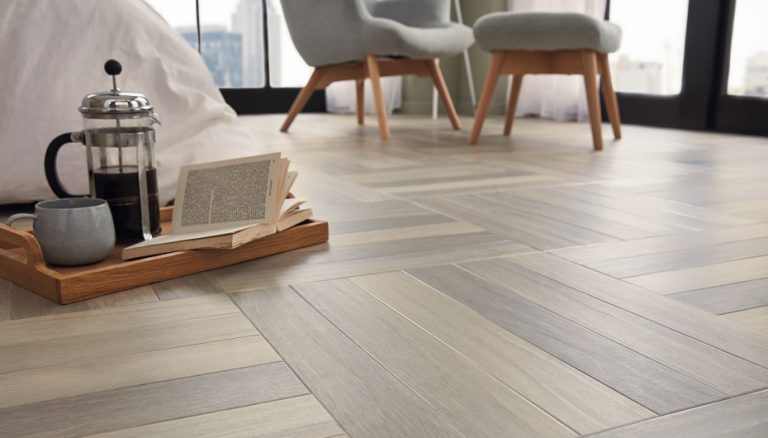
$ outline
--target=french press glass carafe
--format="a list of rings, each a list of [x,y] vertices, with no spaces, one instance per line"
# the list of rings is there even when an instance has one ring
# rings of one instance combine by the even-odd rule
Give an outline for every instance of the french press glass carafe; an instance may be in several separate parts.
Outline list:
[[[122,70],[120,63],[111,59],[105,63],[105,72],[112,76],[113,87],[111,91],[88,94],[83,99],[79,110],[83,116],[84,130],[62,134],[54,139],[48,147],[45,158],[45,171],[49,186],[58,197],[74,197],[62,187],[56,168],[56,159],[60,148],[67,143],[78,142],[85,145],[90,191],[90,196],[107,200],[115,223],[115,229],[118,240],[128,242],[151,239],[152,235],[160,232],[158,188],[154,154],[155,132],[153,124],[160,123],[148,99],[143,94],[123,92],[118,89],[116,77]]]

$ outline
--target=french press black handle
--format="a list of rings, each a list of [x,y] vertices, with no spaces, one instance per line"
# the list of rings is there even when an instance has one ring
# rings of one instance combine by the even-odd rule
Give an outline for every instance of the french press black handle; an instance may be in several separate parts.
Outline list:
[[[84,195],[74,195],[65,190],[62,185],[57,170],[56,162],[60,148],[69,143],[80,143],[81,132],[68,132],[60,135],[54,138],[47,148],[45,156],[44,165],[46,177],[49,186],[57,197],[64,198],[83,196]]]

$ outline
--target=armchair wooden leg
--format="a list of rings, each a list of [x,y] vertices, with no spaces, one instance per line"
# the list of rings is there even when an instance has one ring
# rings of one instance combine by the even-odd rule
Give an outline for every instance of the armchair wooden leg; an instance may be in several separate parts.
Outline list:
[[[470,137],[470,144],[477,144],[491,101],[493,93],[503,66],[505,58],[504,52],[498,51],[493,53],[481,95],[476,112],[472,131]]]
[[[593,145],[595,150],[602,150],[603,146],[600,106],[598,89],[596,75],[597,77],[596,57],[594,52],[590,51],[581,51],[582,71],[584,76],[589,115],[593,139]]]
[[[386,108],[383,97],[378,62],[376,55],[371,54],[366,57],[366,72],[371,81],[372,85],[375,104],[376,108],[381,140],[387,140],[390,138],[390,131],[388,125]]]
[[[362,126],[364,123],[365,103],[364,105],[364,79],[356,79],[356,105],[357,123]]]
[[[519,74],[512,77],[512,86],[510,92],[507,112],[505,121],[504,132],[504,136],[509,136],[511,133],[513,123],[515,116],[516,108],[521,88],[523,77],[523,75]]]
[[[459,117],[457,113],[448,89],[446,85],[437,59],[432,59],[434,60],[425,61],[426,63],[434,84],[446,109],[452,125],[455,130],[460,130],[461,126]]]
[[[287,132],[293,121],[298,114],[304,107],[319,83],[325,71],[323,68],[316,68],[313,72],[307,84],[299,93],[290,108],[287,116],[280,130],[282,132]]]
[[[599,71],[601,76],[601,81],[609,119],[611,123],[615,140],[622,138],[621,131],[621,123],[618,103],[614,87],[612,82],[612,78],[607,54],[599,53],[597,55]]]

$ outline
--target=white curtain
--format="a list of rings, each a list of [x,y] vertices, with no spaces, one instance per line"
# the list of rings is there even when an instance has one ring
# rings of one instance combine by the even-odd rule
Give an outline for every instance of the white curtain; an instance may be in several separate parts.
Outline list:
[[[560,121],[574,120],[583,121],[588,119],[588,111],[584,86],[583,77],[579,75],[525,75],[516,111],[517,116],[533,115]],[[575,12],[587,14],[602,19],[605,11],[605,0],[508,0],[508,9],[515,12]]]
[[[356,101],[355,80],[349,81],[341,81],[330,84],[326,89],[326,103],[328,112],[335,113],[348,114],[356,112]],[[402,76],[381,78],[382,86],[382,92],[388,113],[391,114],[394,109],[399,109],[402,105]],[[370,80],[365,80],[365,110],[366,114],[376,114],[375,106]]]

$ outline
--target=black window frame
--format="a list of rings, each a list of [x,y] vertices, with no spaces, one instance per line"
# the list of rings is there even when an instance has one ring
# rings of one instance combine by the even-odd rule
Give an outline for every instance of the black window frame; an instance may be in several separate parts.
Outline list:
[[[689,0],[685,42],[681,92],[676,95],[658,95],[617,92],[623,123],[673,128],[759,135],[768,135],[768,125],[764,122],[768,114],[768,98],[727,95],[727,83],[736,0]],[[606,19],[610,17],[610,0],[607,0]]]
[[[261,0],[262,6],[262,15],[264,51],[265,87],[261,88],[219,88],[224,99],[239,115],[258,114],[286,113],[301,89],[293,87],[271,87],[269,57],[269,34],[268,23],[267,0]],[[326,112],[325,90],[317,90],[312,95],[302,112]],[[202,37],[200,21],[200,13],[199,0],[195,0],[197,41],[198,52],[202,55]]]

